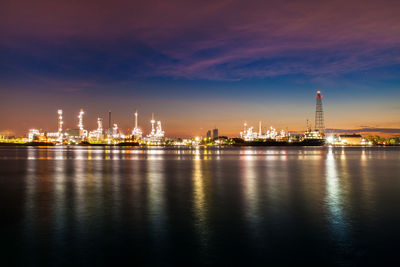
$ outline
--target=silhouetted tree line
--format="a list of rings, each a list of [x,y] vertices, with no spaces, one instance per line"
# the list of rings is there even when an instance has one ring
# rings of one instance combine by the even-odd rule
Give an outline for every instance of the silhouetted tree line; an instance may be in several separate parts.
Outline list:
[[[399,145],[400,143],[400,137],[386,137],[386,138],[378,136],[379,135],[371,135],[367,137],[367,139],[370,143],[371,142],[375,145],[384,145],[382,144],[389,145]]]

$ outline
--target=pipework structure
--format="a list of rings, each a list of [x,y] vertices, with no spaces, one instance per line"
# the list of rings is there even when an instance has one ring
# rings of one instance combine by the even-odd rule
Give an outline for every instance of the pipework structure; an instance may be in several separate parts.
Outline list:
[[[103,119],[101,118],[97,118],[97,129],[89,132],[89,138],[94,139],[96,139],[98,141],[103,139]]]
[[[87,130],[84,129],[83,121],[83,117],[84,113],[83,109],[81,108],[78,116],[78,120],[79,120],[78,124],[80,135],[82,139],[86,138],[88,133]]]
[[[154,113],[152,113],[152,117],[151,121],[152,129],[150,135],[154,135],[155,133],[155,129],[154,125],[155,127]]]
[[[262,128],[261,121],[259,121],[259,127],[258,134],[255,130],[254,127],[250,126],[250,127],[247,126],[247,122],[245,120],[244,125],[244,130],[240,133],[240,137],[244,139],[246,141],[253,141],[258,139],[261,140],[273,140],[277,141],[284,140],[288,140],[290,137],[290,133],[286,131],[282,130],[280,132],[271,126],[265,133],[262,133]]]
[[[161,121],[157,121],[156,129],[155,126],[156,121],[154,119],[154,113],[152,113],[152,118],[151,122],[152,126],[152,130],[150,134],[147,136],[146,141],[150,143],[151,144],[160,144],[164,138],[165,134],[166,133],[162,130]]]
[[[58,111],[58,141],[61,142],[62,142],[63,136],[62,129],[63,131],[63,115],[62,117],[63,112],[60,108]]]
[[[134,128],[132,132],[132,135],[134,139],[138,140],[142,138],[142,132],[140,128],[138,126],[138,112],[136,108],[134,115],[135,117],[135,124]],[[154,121],[154,118],[153,119]]]

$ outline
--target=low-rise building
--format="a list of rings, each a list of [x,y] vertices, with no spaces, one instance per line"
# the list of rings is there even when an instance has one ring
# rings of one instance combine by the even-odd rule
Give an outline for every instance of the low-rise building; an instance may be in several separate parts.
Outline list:
[[[359,134],[352,134],[350,135],[340,135],[340,142],[345,145],[362,145],[362,136]]]

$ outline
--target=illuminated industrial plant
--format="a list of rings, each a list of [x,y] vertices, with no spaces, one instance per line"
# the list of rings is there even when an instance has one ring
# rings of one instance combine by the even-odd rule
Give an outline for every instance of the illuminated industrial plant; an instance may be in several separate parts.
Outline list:
[[[46,135],[42,132],[39,131],[41,130],[35,129],[30,129],[28,135],[28,141],[31,142],[32,142],[36,140],[44,140],[45,136]]]
[[[58,142],[60,142],[61,144],[63,137],[63,131],[62,133],[63,127],[62,127],[63,125],[63,115],[62,117],[63,112],[60,108],[58,111]]]
[[[137,109],[136,109],[134,114],[135,118],[134,128],[132,132],[132,137],[136,140],[140,140],[142,137],[142,131],[138,126],[138,113]]]
[[[259,123],[259,127],[258,132],[255,132],[253,127],[247,127],[247,123],[245,120],[244,125],[244,129],[240,133],[240,137],[245,140],[243,141],[265,140],[272,140],[277,141],[282,140],[286,140],[290,137],[290,133],[286,133],[283,129],[279,132],[274,128],[272,126],[267,130],[263,133],[262,130],[262,124],[260,120]]]
[[[79,121],[78,125],[80,133],[79,131],[79,133],[82,139],[83,140],[87,139],[88,135],[87,129],[86,131],[84,128],[83,121],[83,117],[84,113],[83,109],[80,109],[80,111],[78,117]]]
[[[103,138],[103,120],[102,118],[98,118],[97,121],[97,129],[90,132],[89,134],[89,138],[91,139],[95,139],[97,141],[101,141]]]
[[[324,132],[325,128],[324,121],[321,92],[317,90],[316,95],[315,118],[315,126],[313,129],[307,119],[307,127],[304,134],[292,134],[286,130],[278,130],[273,127],[263,128],[262,121],[259,121],[257,130],[245,121],[243,125],[243,129],[240,133],[240,138],[229,138],[225,136],[219,136],[217,128],[213,129],[211,138],[211,130],[207,131],[206,137],[198,136],[194,138],[173,140],[167,139],[160,120],[156,120],[153,113],[150,121],[151,127],[150,133],[143,137],[143,130],[139,127],[138,114],[138,109],[134,111],[134,126],[129,135],[125,135],[119,128],[117,123],[113,123],[111,119],[111,111],[109,111],[108,128],[104,129],[103,118],[97,117],[97,128],[90,131],[86,130],[84,126],[84,110],[80,109],[78,116],[77,129],[64,129],[63,114],[62,108],[57,110],[57,132],[48,132],[37,129],[30,129],[27,135],[26,142],[35,143],[48,143],[61,145],[68,144],[114,144],[137,145],[189,145],[193,146],[202,145],[230,145],[238,142],[244,144],[256,144],[264,143],[281,145],[287,143],[303,142],[304,145],[319,145],[324,144],[325,140]],[[342,136],[342,140],[337,140],[332,137],[327,138],[327,144],[366,144],[358,137],[350,136]]]
[[[86,130],[84,126],[84,110],[80,109],[78,116],[77,129],[65,129],[64,125],[62,108],[57,110],[57,131],[53,132],[49,132],[38,129],[29,129],[26,137],[16,138],[1,138],[0,142],[7,143],[41,145],[86,145],[90,144],[109,145],[113,144],[132,145],[165,145],[188,146],[197,146],[202,145],[206,146],[233,145],[283,145],[287,144],[294,145],[321,145],[325,144],[332,145],[373,145],[372,141],[362,137],[361,135],[350,134],[335,135],[331,134],[325,138],[324,129],[325,131],[321,91],[316,91],[315,118],[315,124],[314,129],[308,119],[305,133],[291,132],[283,130],[279,131],[273,127],[263,128],[261,119],[259,122],[257,130],[245,121],[243,125],[243,129],[240,133],[240,138],[229,138],[225,136],[219,136],[218,129],[208,130],[205,137],[199,136],[183,139],[179,138],[175,139],[169,139],[165,137],[165,133],[160,120],[156,121],[153,113],[150,121],[151,127],[150,133],[144,137],[142,130],[139,126],[138,115],[138,110],[134,111],[134,126],[129,135],[125,135],[119,128],[117,123],[112,124],[111,117],[111,110],[109,113],[108,128],[104,129],[103,118],[97,117],[97,128],[91,131]]]
[[[146,140],[147,143],[150,144],[161,144],[164,138],[165,134],[166,133],[162,130],[161,121],[157,121],[157,126],[155,127],[156,120],[155,122],[154,117],[154,113],[152,113],[152,117],[151,121],[152,129],[149,135],[147,135]]]
[[[120,140],[125,138],[125,135],[121,132],[120,132],[117,124],[115,123],[113,124],[112,135],[112,140]]]
[[[275,128],[271,127],[263,133],[261,120],[259,123],[259,128],[257,133],[253,127],[248,127],[247,123],[245,120],[243,131],[240,132],[240,136],[243,140],[248,142],[259,141],[278,141],[291,142],[295,140],[289,132],[282,130],[278,132]],[[307,120],[307,129],[301,139],[307,142],[313,142],[317,144],[324,142],[324,122],[322,102],[322,96],[320,91],[317,91],[316,100],[315,126],[315,128],[313,131]]]
[[[77,129],[68,129],[64,130],[63,123],[63,112],[60,108],[57,112],[58,116],[57,132],[44,132],[38,129],[30,129],[27,136],[28,137],[26,141],[32,143],[66,144],[79,144],[85,142],[89,144],[93,143],[96,144],[117,144],[122,142],[152,145],[159,145],[165,143],[165,132],[162,130],[161,121],[156,121],[153,114],[150,122],[152,127],[150,132],[146,137],[142,137],[143,134],[138,125],[138,112],[136,109],[134,115],[135,119],[134,124],[134,128],[132,131],[132,135],[127,136],[123,133],[120,130],[117,123],[113,123],[111,129],[111,111],[109,111],[109,127],[105,130],[103,124],[103,119],[99,117],[97,119],[97,129],[90,131],[88,131],[84,128],[83,117],[85,113],[81,108],[77,117],[78,118]]]

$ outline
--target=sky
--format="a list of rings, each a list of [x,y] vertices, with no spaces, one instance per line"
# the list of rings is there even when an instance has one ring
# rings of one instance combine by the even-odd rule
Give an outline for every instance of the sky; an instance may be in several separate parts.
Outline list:
[[[77,116],[80,108],[85,109],[84,125],[89,130],[96,128],[96,117],[107,118],[108,110],[112,111],[113,120],[124,132],[132,131],[135,108],[139,110],[139,124],[145,132],[149,130],[152,111],[157,119],[161,121],[168,137],[205,135],[207,130],[217,127],[222,135],[238,136],[244,121],[256,128],[260,119],[264,126],[293,131],[303,131],[306,127],[306,120],[314,121],[316,90],[322,91],[326,128],[333,132],[376,133],[382,135],[400,135],[400,1],[372,1],[366,0],[340,1],[247,1],[237,0],[167,1],[39,0],[35,1],[3,0],[0,4],[0,115],[0,131],[9,130],[18,135],[26,133],[30,128],[39,128],[49,131],[57,131],[57,109],[64,109],[65,128],[77,128]]]

